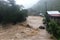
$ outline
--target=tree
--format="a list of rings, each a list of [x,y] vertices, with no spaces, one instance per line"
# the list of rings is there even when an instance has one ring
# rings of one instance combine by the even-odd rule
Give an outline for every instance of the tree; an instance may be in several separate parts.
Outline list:
[[[9,2],[3,0],[0,1],[0,18],[1,20],[0,20],[0,24],[1,22],[3,23],[6,24],[6,23],[10,23],[11,21],[12,23],[21,22],[24,21],[26,19],[27,13],[29,11],[22,9],[22,5],[20,6],[19,5],[15,4],[15,0],[8,0]],[[22,9],[22,10],[21,10]]]

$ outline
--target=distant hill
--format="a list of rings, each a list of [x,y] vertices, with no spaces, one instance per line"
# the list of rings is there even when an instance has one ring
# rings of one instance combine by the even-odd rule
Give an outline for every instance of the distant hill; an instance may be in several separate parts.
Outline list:
[[[46,9],[49,11],[53,11],[56,10],[60,11],[60,0],[41,0],[36,4],[32,6],[32,7],[28,9],[31,13],[32,12],[34,11],[39,13],[40,12],[45,13]],[[36,14],[36,13],[35,12],[35,14]]]

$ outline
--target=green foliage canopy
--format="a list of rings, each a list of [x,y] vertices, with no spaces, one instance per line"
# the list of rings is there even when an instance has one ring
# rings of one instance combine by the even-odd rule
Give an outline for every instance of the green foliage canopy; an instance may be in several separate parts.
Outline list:
[[[27,12],[29,11],[22,9],[22,6],[20,6],[16,4],[15,5],[15,0],[10,0],[6,1],[2,0],[0,2],[0,23],[4,23],[15,22],[21,22],[26,20]]]

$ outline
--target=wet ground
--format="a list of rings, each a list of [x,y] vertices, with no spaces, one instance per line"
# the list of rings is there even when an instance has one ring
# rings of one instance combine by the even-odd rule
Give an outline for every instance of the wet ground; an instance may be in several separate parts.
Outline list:
[[[15,25],[10,25],[12,24],[7,25],[7,28],[2,28],[2,26],[0,26],[0,40],[54,40],[49,37],[51,37],[49,33],[48,35],[48,32],[44,29],[39,29],[39,26],[43,25],[43,20],[42,22],[43,18],[44,17],[34,16],[29,16],[27,19],[27,21],[21,24],[22,23],[19,23]],[[28,24],[32,27],[31,28],[25,25]],[[36,30],[36,28],[37,28],[37,29]]]

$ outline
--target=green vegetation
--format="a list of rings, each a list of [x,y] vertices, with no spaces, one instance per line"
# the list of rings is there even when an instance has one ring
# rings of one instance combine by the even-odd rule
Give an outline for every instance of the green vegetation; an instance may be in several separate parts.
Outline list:
[[[48,32],[49,33],[53,35],[53,36],[57,38],[57,40],[60,40],[60,26],[59,21],[53,20],[54,19],[49,19],[49,17],[47,13],[46,12],[45,17],[46,29]]]
[[[58,39],[60,39],[60,26],[57,21],[51,19],[49,22],[47,20],[46,24],[47,22],[46,29],[48,32],[49,33],[51,34]]]
[[[9,1],[0,0],[0,23],[6,24],[7,23],[13,23],[22,22],[26,20],[27,14],[28,11],[25,9],[23,9],[22,5],[19,5],[15,4],[15,0],[7,0]]]
[[[59,24],[55,21],[51,20],[48,24],[47,31],[52,34],[54,35],[52,36],[55,36],[58,40],[60,37],[60,25],[57,25]]]

